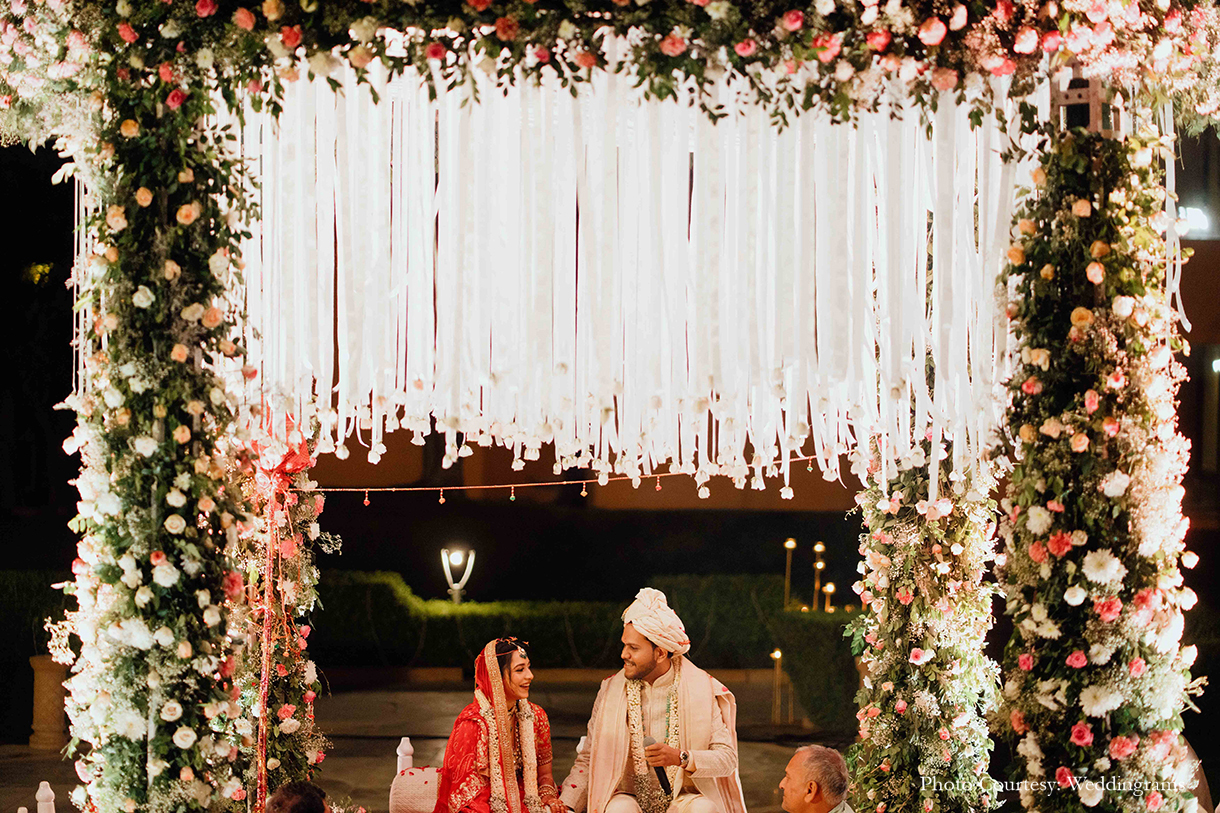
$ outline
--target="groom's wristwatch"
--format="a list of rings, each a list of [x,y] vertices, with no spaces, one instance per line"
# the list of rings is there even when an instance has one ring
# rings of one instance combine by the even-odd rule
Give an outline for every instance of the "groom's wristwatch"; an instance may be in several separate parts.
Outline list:
[[[680,766],[683,770],[687,769],[689,763],[690,757],[689,751],[683,750],[680,753]]]

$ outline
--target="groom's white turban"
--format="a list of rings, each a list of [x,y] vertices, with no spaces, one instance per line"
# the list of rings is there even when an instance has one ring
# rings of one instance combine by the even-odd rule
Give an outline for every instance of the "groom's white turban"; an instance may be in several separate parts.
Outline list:
[[[685,654],[690,648],[690,643],[681,619],[668,605],[665,595],[654,588],[643,588],[637,594],[635,600],[624,612],[622,618],[625,624],[631,624],[653,644],[675,655]]]

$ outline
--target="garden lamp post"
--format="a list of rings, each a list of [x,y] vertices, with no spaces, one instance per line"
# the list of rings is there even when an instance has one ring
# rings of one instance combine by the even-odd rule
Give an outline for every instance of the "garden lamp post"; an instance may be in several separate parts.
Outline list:
[[[773,685],[772,708],[771,720],[773,724],[777,724],[781,722],[782,702],[782,683],[783,679],[782,666],[782,651],[777,648],[770,655],[774,662]]]
[[[465,587],[471,575],[475,558],[475,550],[470,550],[468,554],[460,550],[454,550],[442,549],[441,556],[444,572],[449,586],[448,591],[454,604],[460,603]],[[464,561],[465,569],[460,579],[456,583],[451,572],[452,567],[462,567]]]
[[[830,613],[836,611],[831,602],[835,590],[835,586],[833,582],[828,582],[822,587],[822,591],[825,597],[825,604],[824,608],[825,612]]]
[[[784,544],[786,552],[786,558],[783,601],[783,608],[787,610],[790,603],[791,572],[793,552],[797,545],[796,540],[792,538],[788,538]]]
[[[822,591],[821,583],[822,573],[825,568],[825,564],[822,558],[826,548],[822,541],[819,541],[814,544],[813,549],[815,553],[815,561],[814,565],[815,573],[815,589],[813,601],[813,606],[816,611],[818,603],[818,598]]]

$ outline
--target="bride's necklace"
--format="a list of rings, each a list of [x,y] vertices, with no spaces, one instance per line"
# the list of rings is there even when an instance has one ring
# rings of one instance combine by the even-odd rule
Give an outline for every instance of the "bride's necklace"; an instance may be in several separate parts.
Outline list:
[[[643,813],[665,813],[679,787],[677,780],[681,770],[680,766],[670,766],[665,769],[672,793],[667,794],[649,781],[652,774],[644,754],[641,693],[643,681],[638,680],[627,680],[628,719],[636,798]],[[680,679],[680,659],[673,662],[674,676],[666,696],[666,722],[665,743],[675,748],[680,748],[679,733],[678,695]]]

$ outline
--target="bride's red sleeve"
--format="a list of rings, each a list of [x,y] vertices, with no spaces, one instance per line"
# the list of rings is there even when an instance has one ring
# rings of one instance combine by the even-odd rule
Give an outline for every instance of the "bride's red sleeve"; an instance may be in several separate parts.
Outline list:
[[[486,731],[480,721],[462,715],[457,721],[447,745],[442,766],[438,798],[434,813],[489,813],[490,788],[487,777],[488,773]]]
[[[535,748],[539,765],[553,762],[553,757],[549,720],[544,710],[539,706],[533,703],[535,718]]]

